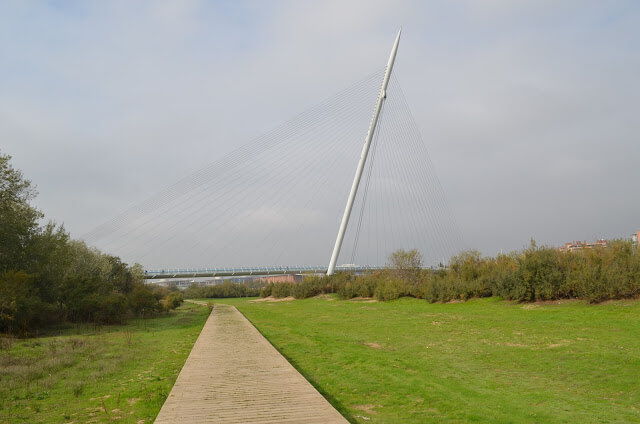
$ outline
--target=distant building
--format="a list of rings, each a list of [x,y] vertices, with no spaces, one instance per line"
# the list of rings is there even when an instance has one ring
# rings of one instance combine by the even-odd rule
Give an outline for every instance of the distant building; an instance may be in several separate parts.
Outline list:
[[[583,249],[589,249],[597,247],[607,247],[607,240],[603,239],[600,239],[595,242],[589,243],[585,241],[574,241],[565,243],[562,247],[558,248],[559,251],[568,252]]]
[[[639,240],[640,240],[640,230],[636,232],[638,233],[632,234],[632,240],[633,244],[637,245]]]

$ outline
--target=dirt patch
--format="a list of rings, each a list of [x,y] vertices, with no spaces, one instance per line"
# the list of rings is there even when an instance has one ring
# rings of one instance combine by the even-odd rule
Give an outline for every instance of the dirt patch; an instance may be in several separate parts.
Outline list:
[[[291,301],[295,300],[295,298],[291,296],[283,298],[275,298],[270,296],[264,298],[252,300],[249,302],[276,302]]]
[[[283,298],[275,298],[270,301],[274,302],[278,302],[291,301],[295,300],[295,298],[291,296]]]
[[[522,309],[533,309],[542,306],[560,305],[574,303],[584,303],[584,301],[579,299],[559,299],[557,300],[552,300],[540,301],[530,302],[522,305]]]
[[[209,306],[210,304],[209,302],[203,301],[198,301],[189,299],[185,299],[185,302],[187,302],[198,305],[205,306]]]
[[[353,405],[352,408],[370,414],[376,414],[375,408],[377,408],[380,406],[376,405],[370,404],[367,404],[363,405]]]
[[[539,301],[538,301],[534,303],[541,305],[559,305],[571,303],[582,303],[583,301],[579,299],[561,299],[557,300]]]
[[[635,305],[636,304],[640,301],[640,298],[634,298],[632,299],[613,299],[607,300],[597,303],[597,305],[607,305],[612,304],[618,306],[626,307]]]
[[[314,299],[324,300],[331,301],[335,301],[335,297],[332,296],[327,294],[321,294],[316,296],[315,295]]]
[[[379,302],[374,298],[368,297],[357,297],[350,299],[350,301],[362,303],[375,303]]]
[[[366,342],[362,344],[375,349],[381,349],[383,346],[381,344],[373,342]]]
[[[504,343],[505,346],[513,347],[526,348],[531,347],[529,346],[524,344],[516,343]]]
[[[560,342],[552,344],[547,345],[547,348],[551,349],[555,348],[568,346],[571,343],[567,340],[561,340]]]
[[[139,398],[129,398],[131,399],[127,399],[127,403],[130,405],[134,405],[141,399]]]

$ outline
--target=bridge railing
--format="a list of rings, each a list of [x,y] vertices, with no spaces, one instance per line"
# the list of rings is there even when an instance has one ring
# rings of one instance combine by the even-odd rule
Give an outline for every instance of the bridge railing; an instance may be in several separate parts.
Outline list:
[[[190,277],[240,276],[247,275],[263,275],[286,274],[313,273],[326,273],[328,266],[275,266],[271,267],[231,267],[209,268],[171,268],[156,270],[144,270],[145,278],[150,279]],[[336,267],[337,270],[347,271],[362,272],[380,269],[385,267],[374,266],[352,265],[341,265]]]

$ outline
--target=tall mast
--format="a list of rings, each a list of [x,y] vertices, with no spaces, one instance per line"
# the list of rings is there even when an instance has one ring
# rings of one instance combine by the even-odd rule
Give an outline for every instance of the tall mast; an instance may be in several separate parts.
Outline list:
[[[365,141],[359,162],[356,171],[351,189],[337,237],[327,272],[327,275],[332,275],[334,272],[350,216],[368,154],[371,143],[377,124],[382,105],[386,98],[386,91],[393,66],[401,35],[401,29],[400,29],[395,40],[388,62],[375,109]]]

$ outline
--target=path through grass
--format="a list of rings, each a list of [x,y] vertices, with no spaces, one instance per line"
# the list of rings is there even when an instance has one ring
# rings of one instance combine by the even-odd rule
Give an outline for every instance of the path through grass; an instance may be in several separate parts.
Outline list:
[[[559,304],[515,304],[494,299],[484,299],[456,304],[432,304],[411,298],[385,303],[369,303],[317,298],[286,302],[248,302],[244,300],[224,300],[233,304],[352,422],[372,423],[479,422],[504,423],[623,423],[640,422],[640,301],[621,301],[600,305],[589,305],[576,301]]]
[[[151,319],[136,320],[125,326],[92,327],[88,326],[73,327],[56,331],[55,335],[21,340],[0,338],[0,423],[69,423],[99,422],[148,423],[153,422],[179,373],[209,313],[207,308],[186,303],[171,314]]]

